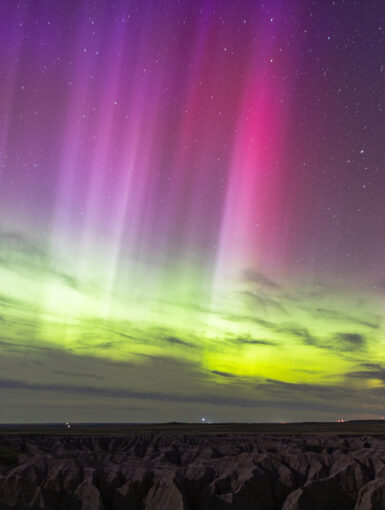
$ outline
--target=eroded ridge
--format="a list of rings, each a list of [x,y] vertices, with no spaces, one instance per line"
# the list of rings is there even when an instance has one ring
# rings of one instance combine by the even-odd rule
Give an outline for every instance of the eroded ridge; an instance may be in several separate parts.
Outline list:
[[[154,433],[145,433],[118,437],[96,436],[62,436],[18,435],[0,436],[0,451],[11,452],[0,464],[0,509],[91,510],[220,510],[228,509],[251,510],[332,510],[383,510],[385,506],[385,436],[278,435],[261,434],[255,435],[165,435]]]

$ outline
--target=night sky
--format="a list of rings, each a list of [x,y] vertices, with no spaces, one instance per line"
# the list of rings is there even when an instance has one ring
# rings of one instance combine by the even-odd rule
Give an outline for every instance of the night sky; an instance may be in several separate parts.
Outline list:
[[[0,9],[0,422],[77,421],[197,421],[204,417],[216,421],[280,421],[378,418],[385,413],[385,10],[384,1],[345,0],[1,0]]]

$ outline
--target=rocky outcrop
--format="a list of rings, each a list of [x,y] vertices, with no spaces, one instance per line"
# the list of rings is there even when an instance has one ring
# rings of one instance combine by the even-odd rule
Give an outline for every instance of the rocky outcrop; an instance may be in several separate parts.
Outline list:
[[[385,507],[385,478],[380,478],[371,481],[363,486],[359,492],[356,505],[354,510],[383,510]]]
[[[265,434],[240,436],[231,434],[204,436],[174,435],[150,434],[110,437],[93,436],[0,436],[0,448],[20,452],[14,465],[0,464],[0,510],[228,510],[385,510],[385,440],[379,436],[361,436],[269,435]]]

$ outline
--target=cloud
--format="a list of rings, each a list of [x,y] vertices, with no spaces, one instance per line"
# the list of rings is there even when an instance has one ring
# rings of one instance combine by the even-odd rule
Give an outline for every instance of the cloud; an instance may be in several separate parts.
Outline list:
[[[227,378],[233,378],[234,376],[233,374],[226,372],[214,370],[211,370],[210,372],[215,375],[218,375]]]
[[[362,363],[359,365],[367,370],[360,370],[348,372],[346,375],[350,377],[362,379],[375,379],[380,380],[385,382],[385,370],[380,364],[372,363]]]
[[[281,332],[286,332],[302,340],[307,345],[317,347],[317,348],[335,351],[342,353],[346,352],[362,350],[366,347],[366,339],[364,335],[357,333],[338,333],[330,338],[318,338],[313,335],[305,328],[297,328],[294,327],[290,328],[282,328]]]
[[[331,409],[340,409],[342,400],[347,405],[355,405],[356,398],[360,403],[360,395],[355,390],[351,391],[345,387],[332,384],[298,383],[288,382],[267,378],[263,388],[266,395],[270,394],[273,402],[279,394],[281,396],[286,395],[288,399],[305,403],[313,404],[315,410],[320,406],[327,408],[329,404]]]
[[[379,324],[374,322],[370,322],[350,315],[338,310],[332,310],[325,308],[319,307],[314,309],[306,308],[314,315],[321,316],[326,319],[330,319],[348,323],[353,324],[361,325],[373,329],[379,329]]]
[[[255,416],[266,415],[267,409],[279,413],[281,409],[293,413],[297,416],[296,410],[303,411],[302,418],[310,412],[340,412],[342,398],[346,409],[360,409],[360,404],[354,400],[361,398],[361,392],[351,391],[337,386],[286,382],[272,379],[262,380],[260,384],[255,385],[256,379],[241,376],[225,370],[204,370],[198,362],[187,362],[169,357],[153,356],[146,354],[136,355],[136,363],[117,362],[77,355],[51,349],[36,350],[32,348],[26,355],[26,360],[40,359],[44,361],[44,367],[31,367],[26,371],[20,369],[22,360],[17,357],[7,359],[16,366],[5,373],[1,369],[0,389],[5,401],[19,401],[21,410],[24,402],[37,401],[36,416],[45,416],[43,410],[38,410],[39,402],[51,402],[68,405],[73,401],[75,406],[83,402],[86,406],[99,402],[101,412],[97,419],[103,420],[103,409],[105,404],[110,407],[125,409],[129,406],[136,406],[141,399],[143,405],[150,408],[159,404],[164,411],[155,411],[165,419],[180,406],[194,414],[200,415],[203,408],[208,409],[212,406],[220,406],[222,410],[216,411],[227,416],[237,416],[237,409],[241,408]],[[23,378],[13,378],[16,373],[23,374]],[[223,384],[226,384],[226,393],[223,392]],[[84,378],[94,373],[96,377]],[[153,420],[152,415],[145,419]],[[100,382],[97,377],[103,378]]]
[[[43,383],[1,378],[0,381],[0,388],[3,390],[16,390],[46,392],[53,392],[57,394],[61,393],[103,397],[110,398],[163,401],[186,403],[207,403],[217,405],[245,406],[251,407],[256,404],[256,400],[239,397],[227,397],[221,395],[207,394],[182,394],[154,391],[141,391],[125,388],[109,387],[111,388],[85,385],[54,383],[47,384]]]
[[[74,289],[79,289],[80,285],[75,277],[60,269],[61,263],[49,253],[43,246],[32,240],[23,233],[11,231],[0,231],[0,265],[6,267],[12,268],[12,270],[20,274],[31,273],[36,277],[39,274],[48,274],[62,281],[65,285]]]
[[[174,336],[169,336],[171,337],[165,337],[163,340],[170,344],[185,346],[186,347],[195,349],[196,347],[195,345],[191,343],[181,339]]]
[[[243,279],[247,281],[255,283],[260,286],[267,288],[271,290],[279,290],[281,287],[273,280],[262,273],[254,270],[250,268],[248,268],[243,271]]]
[[[293,326],[294,327],[288,327],[282,326],[277,328],[280,333],[286,333],[292,336],[294,336],[302,340],[305,344],[310,345],[319,346],[319,342],[306,328]]]
[[[315,336],[306,328],[294,325],[276,324],[268,324],[265,326],[282,335],[287,335],[296,337],[308,346],[313,346],[322,349],[334,350],[339,352],[365,349],[367,341],[365,336],[359,333],[344,333],[340,332],[336,334],[331,338],[320,338]],[[265,321],[262,321],[263,326]]]
[[[360,350],[366,346],[366,338],[362,334],[356,333],[338,333],[335,337],[335,341],[336,343],[335,348],[338,350],[347,350],[345,349]]]
[[[24,235],[18,232],[10,231],[0,231],[0,256],[4,255],[8,257],[12,252],[15,254],[20,254],[30,257],[39,258],[43,259],[45,256],[44,250],[36,243],[33,242]]]
[[[96,376],[98,375],[93,374],[78,372],[73,372],[61,370],[54,370],[54,373],[58,375],[62,375],[64,376],[74,378],[72,377],[86,378],[99,379],[100,377]]]
[[[300,326],[300,325],[280,323],[275,323],[263,320],[255,317],[254,322],[263,327],[277,333],[281,335],[287,335],[296,337],[306,344],[309,345],[319,346],[319,341],[314,335],[310,333],[308,329]]]
[[[360,364],[362,367],[367,368],[373,370],[381,370],[381,365],[376,363],[364,363],[366,362]]]
[[[248,290],[246,291],[242,291],[242,294],[247,298],[255,305],[256,304],[265,310],[274,309],[283,313],[287,315],[287,311],[280,301],[258,291],[252,291]]]
[[[251,408],[255,411],[261,409],[312,410],[324,410],[328,411],[337,409],[341,410],[342,406],[340,402],[334,405],[329,399],[319,402],[307,401],[300,397],[292,399],[285,398],[276,400],[271,398],[245,397],[229,394],[225,396],[212,393],[180,393],[153,391],[139,391],[126,388],[116,388],[96,387],[88,385],[84,385],[53,383],[48,384],[1,378],[0,383],[0,390],[15,390],[45,392],[52,392],[56,394],[73,394],[91,397],[103,397],[107,398],[148,400],[159,402],[171,402],[185,404],[207,404],[226,407],[235,409],[244,407]],[[291,389],[304,390],[303,385],[291,385]]]
[[[330,390],[334,390],[336,388],[333,386],[321,385],[317,384],[301,383],[297,383],[287,382],[275,379],[268,378],[266,381],[267,383],[280,390],[287,390],[299,392],[309,392],[314,391],[319,392],[324,395],[326,391]]]
[[[273,346],[277,345],[277,343],[272,341],[266,340],[253,339],[245,338],[236,338],[235,341],[236,342],[244,344],[260,345],[269,346]]]

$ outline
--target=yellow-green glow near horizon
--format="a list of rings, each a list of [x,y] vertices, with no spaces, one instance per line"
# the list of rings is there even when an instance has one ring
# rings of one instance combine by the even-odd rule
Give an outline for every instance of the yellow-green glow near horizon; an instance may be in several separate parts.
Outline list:
[[[136,264],[135,277],[120,282],[120,289],[111,295],[105,293],[102,264],[89,265],[88,278],[81,282],[67,272],[60,273],[42,266],[28,267],[29,256],[21,256],[24,262],[9,263],[0,267],[0,277],[8,292],[2,296],[3,335],[12,340],[66,350],[81,355],[144,363],[143,355],[172,357],[197,363],[208,378],[221,379],[224,384],[232,383],[231,376],[254,380],[278,379],[290,383],[340,384],[362,358],[363,348],[367,360],[378,360],[378,349],[383,340],[383,325],[377,298],[363,292],[358,300],[350,288],[338,289],[325,285],[315,291],[307,284],[283,286],[257,277],[248,279],[241,276],[224,290],[216,289],[216,295],[210,294],[197,276],[199,272],[183,267],[178,274],[175,268],[145,266],[140,270]],[[22,329],[33,331],[33,337],[19,334]]]

